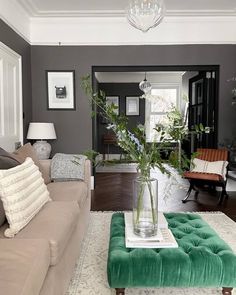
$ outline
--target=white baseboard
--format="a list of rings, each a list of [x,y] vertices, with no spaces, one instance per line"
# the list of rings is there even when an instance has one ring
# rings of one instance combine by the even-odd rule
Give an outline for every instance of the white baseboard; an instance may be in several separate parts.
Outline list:
[[[91,176],[91,190],[94,190],[94,176]]]
[[[131,173],[137,173],[137,164],[133,163],[118,163],[116,164],[110,164],[98,166],[96,168],[96,173]]]
[[[121,155],[119,154],[105,154],[104,157],[105,155],[105,160],[120,160]],[[101,159],[103,158],[103,155],[100,155]]]

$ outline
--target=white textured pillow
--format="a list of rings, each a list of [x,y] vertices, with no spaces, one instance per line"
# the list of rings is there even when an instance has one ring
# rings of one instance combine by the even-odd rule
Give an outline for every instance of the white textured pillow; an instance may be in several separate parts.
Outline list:
[[[39,170],[31,158],[27,158],[22,164],[10,169],[6,170],[0,170],[0,194],[7,219],[9,224],[9,228],[5,230],[4,235],[7,237],[12,237],[28,224],[33,217],[37,214],[45,203],[51,200],[46,186]]]
[[[216,161],[210,162],[206,161],[196,158],[194,158],[192,162],[192,167],[191,171],[193,172],[212,173],[220,175],[225,179],[226,177],[227,168],[228,162],[226,161]]]

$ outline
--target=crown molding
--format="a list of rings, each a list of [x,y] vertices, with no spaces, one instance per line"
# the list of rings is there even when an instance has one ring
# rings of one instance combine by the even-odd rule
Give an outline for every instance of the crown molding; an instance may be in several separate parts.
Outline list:
[[[19,35],[25,40],[29,43],[30,43],[30,18],[28,14],[27,13],[18,2],[17,0],[6,1],[4,0],[0,0],[0,8],[1,6],[0,13],[0,19],[1,19],[8,25]]]
[[[125,11],[121,10],[78,10],[70,11],[66,10],[62,11],[39,11],[31,10],[33,11],[26,10],[29,11],[31,16],[36,18],[39,17],[95,17],[124,17],[125,13]],[[230,16],[236,16],[236,11],[234,10],[179,10],[167,10],[166,12],[166,16],[183,17],[190,17],[188,16],[195,17],[202,17],[221,16],[225,17]],[[19,0],[22,1],[24,0]]]
[[[236,9],[232,9],[234,10],[170,10],[166,12],[166,16],[183,17],[212,17],[221,16],[223,17],[236,16]]]
[[[29,15],[31,17],[122,17],[126,14],[124,10],[66,10],[41,10],[37,7],[33,1],[29,0],[18,0],[19,3]],[[210,16],[236,16],[236,9],[220,10],[170,10],[166,9],[166,16],[170,16],[185,17],[190,16],[194,17],[203,16],[209,17]]]
[[[221,17],[186,17],[182,18],[178,17],[165,17],[163,22],[157,27],[146,33],[143,33],[129,25],[125,17],[118,17],[114,18],[110,17],[100,18],[102,17],[66,18],[36,18],[32,19],[31,28],[31,45],[59,45],[59,43],[64,46],[69,45],[141,45],[188,44],[236,44],[236,17]]]
[[[37,14],[37,8],[33,5],[29,6],[31,2],[30,0],[14,0],[8,1],[4,0],[0,0],[0,17],[22,37],[29,43],[33,45],[53,45],[57,46],[59,42],[63,45],[127,45],[142,45],[183,44],[236,44],[236,16],[235,12],[224,11],[223,15],[216,11],[209,17],[209,11],[202,15],[198,16],[195,10],[192,16],[189,16],[190,12],[176,11],[168,12],[162,23],[157,27],[146,33],[142,33],[128,24],[123,11],[121,16],[118,15],[122,12],[116,11],[113,16],[111,11],[105,11],[103,17],[100,10],[97,16],[89,16],[92,11],[83,11],[83,16],[65,17],[32,17],[32,12]],[[24,3],[24,8],[21,4]]]
[[[21,6],[27,13],[30,17],[32,17],[37,16],[37,15],[39,11],[38,7],[37,7],[33,1],[27,0],[18,0],[18,1]]]

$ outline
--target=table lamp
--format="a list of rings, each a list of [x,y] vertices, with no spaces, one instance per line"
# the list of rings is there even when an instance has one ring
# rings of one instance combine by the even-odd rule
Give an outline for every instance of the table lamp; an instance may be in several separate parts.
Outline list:
[[[27,139],[33,140],[37,140],[33,145],[33,146],[36,151],[37,155],[40,160],[47,159],[49,158],[51,151],[51,145],[45,140],[49,140],[56,139],[56,135],[54,125],[53,123],[30,123],[27,136]]]

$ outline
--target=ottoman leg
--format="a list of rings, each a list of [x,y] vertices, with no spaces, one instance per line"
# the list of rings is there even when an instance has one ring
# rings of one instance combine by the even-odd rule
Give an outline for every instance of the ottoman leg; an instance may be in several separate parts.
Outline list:
[[[116,288],[116,295],[125,295],[125,288]]]
[[[233,288],[227,288],[223,287],[222,290],[222,294],[225,295],[231,295],[232,293]]]

